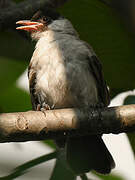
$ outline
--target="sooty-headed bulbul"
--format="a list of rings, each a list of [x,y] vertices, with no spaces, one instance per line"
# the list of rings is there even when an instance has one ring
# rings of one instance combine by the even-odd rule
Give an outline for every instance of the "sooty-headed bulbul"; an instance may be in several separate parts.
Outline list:
[[[28,31],[33,39],[37,41],[35,49],[29,65],[28,73],[30,90],[32,105],[34,110],[40,110],[68,108],[74,108],[107,107],[110,101],[108,90],[104,78],[103,79],[102,67],[99,60],[96,55],[91,46],[90,46],[79,38],[78,34],[71,24],[71,22],[53,10],[49,9],[44,12],[39,10],[30,20],[21,20],[16,23],[23,25],[16,28],[18,29]],[[114,161],[111,155],[103,141],[100,134],[98,135],[89,135],[81,137],[75,137],[64,139],[64,146],[66,153],[67,162],[73,171],[77,174],[85,173],[93,169],[100,173],[108,174],[115,165]]]

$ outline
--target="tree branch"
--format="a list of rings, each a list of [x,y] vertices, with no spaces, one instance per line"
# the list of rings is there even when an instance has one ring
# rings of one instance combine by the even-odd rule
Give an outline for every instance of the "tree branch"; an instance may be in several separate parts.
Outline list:
[[[102,109],[93,109],[89,110],[79,109],[67,109],[49,110],[44,112],[38,111],[33,111],[13,113],[6,113],[0,114],[0,142],[19,142],[39,140],[52,139],[56,139],[60,138],[64,136],[82,136],[88,134],[94,134],[113,133],[117,134],[123,132],[130,132],[135,130],[135,105],[129,105],[125,106],[113,107]]]
[[[45,10],[47,7],[51,7],[56,8],[61,6],[66,2],[69,0],[26,0],[13,6],[11,6],[7,8],[1,9],[0,14],[0,30],[3,30],[9,28],[15,28],[15,22],[21,19],[24,19],[31,18],[34,13],[38,10],[41,9]]]

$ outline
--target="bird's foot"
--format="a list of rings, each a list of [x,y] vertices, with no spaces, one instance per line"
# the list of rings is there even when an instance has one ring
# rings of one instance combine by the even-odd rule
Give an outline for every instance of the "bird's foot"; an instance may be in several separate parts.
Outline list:
[[[43,103],[42,106],[39,104],[37,105],[37,109],[35,110],[40,111],[42,111],[43,112],[47,110],[50,110],[51,109],[49,105],[45,103]]]
[[[49,105],[47,103],[43,103],[42,106],[41,111],[50,110],[51,109]]]
[[[46,111],[49,110],[50,110],[50,106],[48,104],[44,103],[43,102],[42,107],[39,103],[37,106],[37,111],[42,111],[40,112],[44,113],[45,117],[46,115]]]

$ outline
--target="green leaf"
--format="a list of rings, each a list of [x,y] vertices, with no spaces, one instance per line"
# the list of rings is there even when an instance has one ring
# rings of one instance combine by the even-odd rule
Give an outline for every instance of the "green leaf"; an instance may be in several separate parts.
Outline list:
[[[25,163],[17,167],[14,171],[14,172],[7,176],[1,177],[0,178],[2,180],[11,180],[16,178],[22,175],[22,174],[26,173],[26,169],[27,171],[28,169],[40,164],[50,160],[56,158],[57,153],[55,150],[55,152],[41,156],[35,159]]]
[[[130,95],[126,97],[123,104],[126,105],[131,104],[135,104],[135,95]]]
[[[86,41],[93,46],[94,50],[102,61],[105,78],[110,88],[115,90],[123,88],[124,89],[131,89],[135,87],[134,80],[134,41],[132,37],[118,17],[115,11],[107,6],[99,0],[80,0],[76,1],[69,1],[66,5],[59,10],[64,15],[69,19],[70,19],[76,29],[79,33],[81,38]]]
[[[56,146],[53,140],[45,140],[41,142],[43,142],[43,143],[54,149],[56,149]]]
[[[65,180],[76,180],[76,175],[72,172],[68,166],[66,161],[65,158],[65,153],[64,151],[60,151],[57,155],[57,158],[55,166],[53,170],[52,176],[51,176],[50,180],[60,180],[61,178]]]
[[[110,174],[112,175],[109,175],[105,176],[107,175],[95,174],[103,180],[125,180],[121,177],[116,175]]]

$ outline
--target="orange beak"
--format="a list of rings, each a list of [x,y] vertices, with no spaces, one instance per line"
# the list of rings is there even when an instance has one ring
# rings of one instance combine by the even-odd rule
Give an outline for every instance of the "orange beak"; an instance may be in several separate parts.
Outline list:
[[[20,26],[15,29],[17,29],[24,30],[29,32],[34,31],[38,31],[42,29],[44,25],[43,23],[31,21],[32,20],[19,20],[21,21],[17,21],[16,24],[22,25],[24,26]]]

